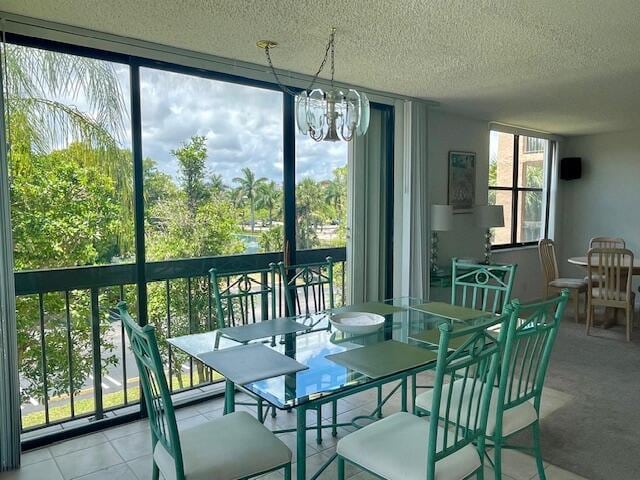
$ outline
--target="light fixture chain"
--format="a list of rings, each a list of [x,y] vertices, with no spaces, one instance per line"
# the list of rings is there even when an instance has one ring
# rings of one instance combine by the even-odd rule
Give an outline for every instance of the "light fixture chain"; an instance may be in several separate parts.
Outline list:
[[[281,81],[273,65],[270,54],[270,49],[269,45],[265,45],[265,52],[269,66],[279,87],[286,93],[293,96],[297,95],[297,92],[294,91],[285,86]]]
[[[333,28],[331,33],[330,35],[331,57],[331,84],[332,88],[334,87],[335,59],[335,28]]]

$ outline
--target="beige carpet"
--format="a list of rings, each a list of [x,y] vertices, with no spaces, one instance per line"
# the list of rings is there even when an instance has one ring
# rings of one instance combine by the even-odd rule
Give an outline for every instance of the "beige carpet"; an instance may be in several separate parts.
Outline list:
[[[546,385],[552,389],[563,393],[565,397],[550,402],[554,407],[542,421],[543,457],[549,462],[593,480],[640,480],[640,328],[636,328],[633,342],[626,343],[622,326],[609,330],[595,329],[591,337],[585,335],[584,324],[576,324],[567,318],[562,323],[551,359]]]

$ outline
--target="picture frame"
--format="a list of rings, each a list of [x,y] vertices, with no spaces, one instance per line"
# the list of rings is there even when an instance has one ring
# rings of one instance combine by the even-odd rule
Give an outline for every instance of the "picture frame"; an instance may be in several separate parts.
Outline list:
[[[448,198],[448,203],[453,206],[454,213],[471,213],[475,203],[476,163],[476,152],[450,151],[449,156]]]

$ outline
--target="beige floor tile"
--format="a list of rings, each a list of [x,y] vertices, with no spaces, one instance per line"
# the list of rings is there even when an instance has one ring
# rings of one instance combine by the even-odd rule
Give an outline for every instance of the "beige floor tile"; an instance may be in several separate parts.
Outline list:
[[[63,477],[55,461],[52,458],[48,459],[24,466],[19,471],[15,471],[0,473],[0,480],[63,480]]]
[[[111,444],[122,458],[125,461],[130,461],[135,459],[152,453],[151,444],[151,435],[147,432],[138,432],[127,436],[112,440]]]
[[[70,479],[89,474],[124,462],[122,458],[112,446],[108,442],[54,458],[65,479]]]
[[[21,458],[21,464],[23,467],[26,466],[43,461],[44,460],[52,459],[52,455],[49,448],[44,447],[46,448],[42,448],[22,453]]]
[[[134,460],[126,463],[133,472],[135,476],[138,480],[151,480],[152,474],[152,455],[151,454],[145,456],[137,458]]]
[[[97,432],[68,440],[54,444],[49,447],[51,454],[55,457],[60,456],[80,450],[93,446],[102,444],[108,441],[106,436],[101,432]]]
[[[531,456],[518,451],[508,450],[502,450],[502,473],[516,480],[530,480],[533,476],[537,476],[537,469],[535,459]],[[494,456],[492,450],[489,454],[493,461]],[[548,465],[545,461],[545,466]]]
[[[82,477],[78,477],[78,480],[136,480],[136,477],[134,473],[127,464],[119,464],[87,475]]]
[[[108,440],[113,440],[113,439],[144,431],[149,432],[148,420],[143,419],[116,427],[105,430],[104,433]]]

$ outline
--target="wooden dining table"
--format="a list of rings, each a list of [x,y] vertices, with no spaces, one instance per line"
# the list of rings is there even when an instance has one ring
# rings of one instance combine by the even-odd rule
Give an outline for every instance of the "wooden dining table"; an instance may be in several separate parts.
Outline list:
[[[574,257],[570,257],[568,260],[568,263],[586,268],[588,267],[588,260],[587,256],[578,256]],[[640,275],[640,258],[634,258],[632,268],[632,275]],[[627,261],[620,266],[623,268],[629,268],[629,262]],[[597,257],[592,260],[595,261],[594,265],[597,265]]]

